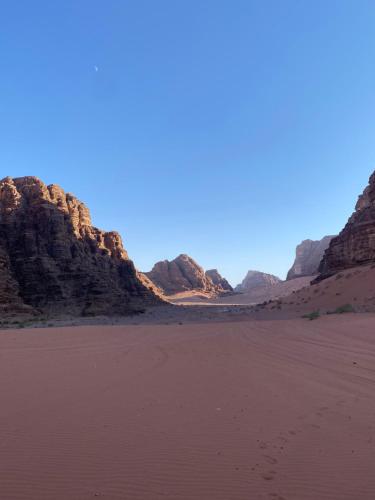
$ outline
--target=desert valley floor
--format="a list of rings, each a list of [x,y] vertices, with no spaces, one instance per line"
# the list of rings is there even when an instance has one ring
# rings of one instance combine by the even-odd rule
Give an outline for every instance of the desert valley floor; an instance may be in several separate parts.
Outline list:
[[[326,315],[313,322],[304,319],[215,321],[194,321],[189,323],[108,325],[7,330],[0,331],[0,373],[1,395],[0,418],[0,497],[7,500],[117,499],[138,500],[202,500],[374,500],[375,494],[375,314]]]

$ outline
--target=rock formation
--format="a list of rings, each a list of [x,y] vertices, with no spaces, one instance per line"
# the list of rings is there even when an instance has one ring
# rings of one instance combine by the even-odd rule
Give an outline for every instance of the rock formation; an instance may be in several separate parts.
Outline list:
[[[235,288],[236,292],[242,293],[237,302],[243,304],[254,304],[279,298],[290,294],[310,284],[312,277],[301,277],[286,281],[282,281],[276,276],[256,271],[249,271],[242,283]]]
[[[206,293],[213,294],[219,293],[223,290],[215,285],[212,280],[205,272],[202,267],[197,264],[192,258],[185,254],[181,254],[172,261],[165,260],[156,263],[150,272],[144,273],[156,286],[163,290],[165,294],[170,295],[180,292],[194,290]]]
[[[312,276],[318,274],[318,269],[325,251],[328,247],[333,237],[334,236],[326,236],[320,240],[315,241],[308,239],[301,242],[296,249],[296,255],[294,263],[287,275],[287,280],[289,280],[304,276]]]
[[[213,283],[217,288],[222,290],[224,292],[232,292],[233,290],[232,286],[229,283],[226,279],[221,276],[217,269],[210,269],[212,270],[207,270],[205,274],[211,279]]]
[[[356,205],[355,210],[344,228],[337,237],[333,238],[328,248],[325,253],[319,268],[321,274],[320,278],[324,278],[344,269],[368,263],[375,262],[375,171],[369,179],[369,184],[359,198]]]
[[[146,305],[161,303],[161,299],[151,290],[152,284],[138,273],[123,247],[120,235],[115,232],[104,232],[92,226],[89,211],[82,202],[56,185],[47,186],[36,177],[7,178],[0,181],[0,302],[3,313],[22,310],[54,314],[85,315],[110,314],[125,314],[142,309]]]
[[[265,288],[272,287],[281,282],[282,280],[276,276],[269,274],[257,271],[250,270],[245,277],[241,283],[241,284],[237,285],[235,289],[236,292],[247,292],[255,289],[256,288]]]

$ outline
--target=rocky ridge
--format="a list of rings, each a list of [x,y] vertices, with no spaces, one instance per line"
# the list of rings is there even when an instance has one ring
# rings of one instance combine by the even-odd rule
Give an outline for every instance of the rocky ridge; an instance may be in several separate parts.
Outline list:
[[[182,292],[193,290],[214,295],[224,292],[223,283],[215,284],[212,279],[196,261],[186,254],[182,254],[171,261],[166,260],[157,262],[153,267],[151,271],[144,273],[156,286],[163,290],[166,295],[171,295]],[[217,278],[223,280],[219,274]]]
[[[375,171],[370,177],[368,185],[359,197],[353,213],[344,228],[337,237],[332,239],[319,267],[320,279],[327,277],[341,270],[370,263],[375,262]]]
[[[206,276],[210,278],[215,286],[219,289],[220,289],[224,292],[232,292],[233,290],[232,286],[229,283],[226,279],[221,276],[217,269],[206,270]]]
[[[153,305],[163,302],[152,290],[153,285],[138,272],[129,258],[118,233],[101,231],[92,225],[88,208],[74,196],[53,184],[48,186],[36,177],[29,176],[18,178],[6,177],[0,181],[0,297],[1,310],[5,314],[18,312],[79,315],[126,314],[140,310],[146,305]]]
[[[308,239],[301,242],[297,247],[295,260],[287,275],[287,280],[298,278],[296,277],[311,276],[318,274],[319,266],[325,252],[334,236],[326,236],[319,240],[312,240]]]

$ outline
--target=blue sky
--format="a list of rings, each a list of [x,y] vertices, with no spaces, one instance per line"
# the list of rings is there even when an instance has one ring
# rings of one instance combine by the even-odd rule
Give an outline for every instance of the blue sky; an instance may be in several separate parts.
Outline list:
[[[106,230],[117,229],[137,267],[147,272],[155,261],[187,252],[206,268],[216,267],[235,285],[250,268],[284,276],[293,261],[295,246],[303,239],[337,233],[342,228],[375,165],[375,2],[363,0],[266,1],[236,0],[86,0],[2,2],[0,21],[0,176],[36,175],[47,183],[57,183],[83,200],[90,207],[94,224]]]

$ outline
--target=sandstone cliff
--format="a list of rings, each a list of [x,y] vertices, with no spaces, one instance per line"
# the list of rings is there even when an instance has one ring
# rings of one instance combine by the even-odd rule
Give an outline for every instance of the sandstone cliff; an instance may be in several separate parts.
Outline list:
[[[168,295],[186,291],[195,290],[211,294],[219,293],[223,290],[214,284],[211,278],[205,272],[202,267],[195,262],[192,258],[185,254],[181,254],[172,261],[165,260],[156,263],[150,272],[144,273],[155,285],[159,287]]]
[[[298,277],[307,276],[312,276],[318,274],[319,266],[325,251],[328,247],[333,237],[334,236],[326,236],[320,240],[315,241],[308,239],[301,242],[297,247],[295,260],[287,275],[287,281]]]
[[[89,211],[85,205],[72,195],[64,192],[58,185],[46,185],[36,177],[7,178],[0,181],[0,301],[3,312],[10,312],[24,308],[30,311],[54,314],[85,315],[108,314],[124,314],[141,309],[146,305],[161,303],[160,299],[148,288],[153,286],[138,273],[123,247],[120,235],[115,232],[104,232],[92,226]]]
[[[226,279],[221,276],[217,269],[206,270],[206,276],[210,278],[215,286],[216,286],[218,290],[222,290],[224,292],[232,292],[233,290],[232,286],[229,283]]]
[[[375,171],[369,179],[369,184],[359,198],[355,207],[355,211],[349,219],[346,225],[339,235],[332,239],[320,265],[319,270],[321,274],[320,278],[324,278],[344,269],[368,263],[375,262]]]

